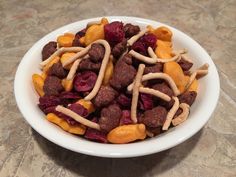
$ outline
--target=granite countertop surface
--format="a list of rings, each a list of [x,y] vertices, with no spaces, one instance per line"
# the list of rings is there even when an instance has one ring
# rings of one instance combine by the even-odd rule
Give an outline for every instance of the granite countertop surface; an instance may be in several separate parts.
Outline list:
[[[31,177],[45,176],[67,177],[71,176],[98,177],[150,177],[154,176],[173,177],[231,177],[236,176],[236,57],[236,0],[196,0],[184,1],[148,0],[144,1],[126,0],[117,1],[101,0],[65,0],[61,1],[37,0],[32,1],[22,0],[0,0],[0,75],[1,79],[0,86],[0,112],[1,116],[0,127],[0,177],[8,176]],[[50,142],[41,136],[30,127],[23,118],[17,107],[14,96],[13,87],[14,75],[18,65],[26,51],[39,39],[56,28],[72,22],[92,17],[109,15],[121,15],[142,17],[159,21],[175,27],[188,34],[202,45],[209,53],[216,65],[220,76],[221,86],[220,98],[216,109],[211,118],[202,130],[185,142],[173,148],[160,153],[137,158],[117,159],[93,157],[69,151]]]

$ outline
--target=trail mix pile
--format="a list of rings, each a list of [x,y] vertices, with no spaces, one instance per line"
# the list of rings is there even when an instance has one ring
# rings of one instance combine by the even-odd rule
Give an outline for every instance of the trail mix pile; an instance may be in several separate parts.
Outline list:
[[[70,33],[66,33],[57,37],[57,41],[50,41],[42,48],[42,62],[39,64],[43,72],[39,74],[33,74],[32,78],[33,84],[39,96],[39,101],[38,106],[45,114],[47,120],[57,125],[67,132],[78,135],[90,140],[98,142],[123,144],[156,136],[163,132],[167,131],[170,127],[179,125],[187,119],[190,112],[190,107],[193,103],[197,95],[198,83],[198,79],[204,76],[208,73],[208,64],[205,64],[195,70],[190,70],[193,65],[192,61],[187,54],[186,50],[174,51],[172,44],[172,33],[170,29],[163,26],[156,28],[148,26],[144,29],[130,23],[125,24],[119,21],[109,22],[106,18],[102,18],[101,21],[88,23],[86,27],[75,34]]]

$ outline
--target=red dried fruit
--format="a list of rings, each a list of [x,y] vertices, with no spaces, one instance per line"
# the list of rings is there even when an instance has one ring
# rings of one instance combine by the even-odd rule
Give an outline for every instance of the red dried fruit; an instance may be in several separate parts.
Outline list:
[[[97,75],[93,72],[89,71],[84,71],[86,72],[79,73],[75,76],[73,85],[75,90],[79,92],[84,92],[91,91],[94,86],[97,79]]]
[[[131,46],[131,50],[132,49],[137,52],[143,55],[147,55],[147,50],[144,44],[145,43],[140,42],[142,41],[137,41]]]
[[[105,133],[101,131],[95,130],[97,129],[87,128],[86,132],[84,136],[85,138],[95,141],[99,142],[106,143],[108,142],[106,137],[106,133]],[[92,121],[97,123],[98,122],[97,118],[93,118]]]
[[[147,94],[145,94],[141,93],[140,96],[140,102],[139,100],[140,105],[140,109],[145,110],[149,110],[153,108],[153,100],[151,95]]]
[[[131,119],[131,114],[130,110],[123,110],[122,112],[122,116],[120,120],[120,125],[124,125],[131,124],[133,123]]]
[[[39,98],[39,103],[38,105],[40,109],[44,112],[45,109],[52,106],[56,106],[62,103],[61,102],[61,101],[59,97],[51,95],[50,96],[46,95],[44,96]]]
[[[130,107],[131,105],[131,98],[127,97],[126,95],[121,93],[117,98],[117,102],[122,106],[126,107]]]
[[[113,46],[118,43],[122,41],[124,39],[125,35],[123,27],[123,23],[118,21],[117,21],[107,24],[104,26],[105,38],[109,43],[112,47]]]
[[[60,100],[61,100],[61,104],[66,106],[67,105],[71,103],[73,103],[77,101],[80,97],[77,93],[73,92],[69,92],[65,91],[66,92],[62,92],[59,96]]]
[[[143,55],[146,55],[147,57],[147,51],[148,47],[152,47],[153,49],[156,48],[156,43],[157,39],[155,35],[151,34],[146,34],[133,44],[131,48],[137,52]]]
[[[140,41],[145,45],[146,49],[149,47],[154,48],[152,49],[156,48],[156,44],[157,38],[154,34],[149,34],[151,33],[147,34],[142,37],[141,37]]]
[[[89,114],[87,109],[82,106],[82,105],[75,103],[70,105],[69,104],[68,109],[69,109],[83,117],[86,117],[84,118],[88,117]],[[74,125],[79,124],[79,123],[70,117],[64,114],[59,112],[55,112],[56,115],[66,120],[69,124]]]

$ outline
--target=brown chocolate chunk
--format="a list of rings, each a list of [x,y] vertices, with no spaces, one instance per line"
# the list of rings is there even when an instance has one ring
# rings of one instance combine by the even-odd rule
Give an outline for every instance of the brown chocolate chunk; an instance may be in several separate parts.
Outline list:
[[[128,38],[129,38],[137,34],[140,30],[139,26],[130,24],[130,23],[126,24],[124,27],[125,37]]]
[[[99,108],[102,107],[109,105],[116,97],[118,95],[117,91],[115,91],[112,87],[108,86],[101,86],[101,87],[93,101],[94,105]]]
[[[57,49],[57,43],[53,41],[52,41],[48,43],[43,47],[42,52],[42,59],[43,61],[49,58]]]
[[[67,74],[66,70],[64,69],[61,63],[62,62],[58,62],[54,64],[50,67],[50,68],[48,72],[48,75],[55,76],[61,79],[65,78]]]
[[[118,90],[128,86],[128,85],[132,83],[134,79],[136,74],[136,69],[129,63],[132,63],[132,59],[129,55],[125,55],[123,58],[119,59],[115,66],[113,75],[111,80],[110,81],[111,86]]]
[[[79,69],[82,70],[88,70],[92,71],[97,72],[100,70],[101,64],[102,63],[96,63],[92,62],[90,58],[86,58],[88,59],[84,59],[80,62]]]
[[[119,58],[123,53],[126,49],[127,47],[127,40],[125,39],[123,39],[122,42],[119,43],[114,46],[112,50],[112,54],[115,58]]]
[[[144,74],[153,73],[155,73],[162,72],[163,68],[163,64],[162,63],[158,63],[154,65],[148,65],[145,67]]]
[[[150,110],[145,111],[144,114],[140,120],[140,122],[145,124],[146,126],[151,127],[158,127],[163,125],[166,119],[167,114],[167,110],[163,107],[162,106],[158,106]]]
[[[122,115],[122,112],[120,108],[117,104],[114,104],[102,109],[101,113],[101,117],[98,122],[100,126],[102,131],[107,132],[111,131],[113,129],[118,126],[119,126],[120,119]]]
[[[52,76],[48,76],[45,80],[43,88],[45,95],[57,95],[64,90],[63,85],[62,87],[61,81],[58,77]]]
[[[186,60],[182,59],[177,63],[181,66],[181,67],[183,70],[184,71],[188,71],[193,65],[194,64]]]
[[[178,96],[180,104],[181,103],[185,103],[189,105],[190,107],[192,105],[196,98],[197,94],[197,92],[193,91],[186,91],[186,92],[182,94],[179,96]]]
[[[90,50],[88,52],[89,57],[90,55],[90,60],[94,62],[98,62],[102,60],[104,56],[105,52],[105,49],[102,45],[94,43],[93,45],[92,43]]]

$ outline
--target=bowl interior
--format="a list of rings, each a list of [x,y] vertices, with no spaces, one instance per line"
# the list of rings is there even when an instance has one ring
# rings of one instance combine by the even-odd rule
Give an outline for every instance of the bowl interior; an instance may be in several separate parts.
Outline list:
[[[103,144],[89,141],[74,135],[67,133],[45,119],[45,116],[37,106],[38,101],[38,97],[32,85],[31,77],[33,73],[40,73],[39,64],[41,60],[41,51],[43,46],[48,42],[52,40],[56,40],[56,37],[66,32],[71,32],[75,33],[84,28],[89,21],[96,21],[101,18],[94,18],[73,23],[60,28],[50,33],[34,44],[30,50],[26,53],[21,62],[16,73],[14,87],[15,95],[18,107],[26,120],[36,131],[49,140],[65,148],[78,152],[90,155],[106,157],[129,157],[145,155],[161,151],[172,147],[182,142],[190,137],[203,127],[203,126],[210,117],[216,105],[219,94],[219,80],[216,68],[210,57],[202,47],[196,42],[185,34],[172,27],[168,26],[172,30],[173,34],[174,49],[179,49],[186,48],[194,62],[194,68],[198,67],[205,63],[209,63],[209,74],[198,81],[200,86],[196,100],[191,108],[191,112],[187,121],[159,136],[144,141],[121,145]],[[108,17],[109,21],[114,21],[118,20],[127,23],[137,24],[142,27],[149,25],[156,27],[166,25],[158,22],[139,18],[129,17]]]

